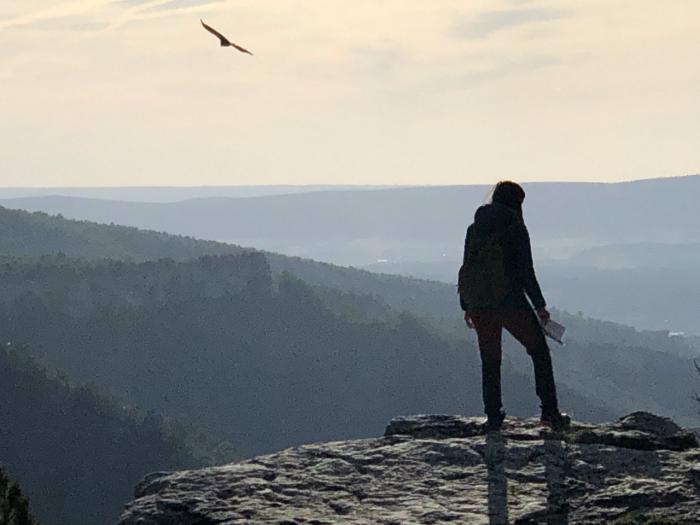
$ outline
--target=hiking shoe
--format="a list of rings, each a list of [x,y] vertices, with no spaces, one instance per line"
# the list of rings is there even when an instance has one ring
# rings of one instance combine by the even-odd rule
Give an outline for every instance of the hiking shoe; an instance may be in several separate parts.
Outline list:
[[[549,427],[554,430],[565,430],[569,428],[571,423],[571,418],[567,414],[563,414],[557,410],[550,412],[543,412],[541,418],[540,422],[541,424]]]
[[[505,412],[502,408],[497,414],[488,415],[487,420],[482,426],[482,430],[486,433],[491,432],[496,432],[500,431],[506,416]]]

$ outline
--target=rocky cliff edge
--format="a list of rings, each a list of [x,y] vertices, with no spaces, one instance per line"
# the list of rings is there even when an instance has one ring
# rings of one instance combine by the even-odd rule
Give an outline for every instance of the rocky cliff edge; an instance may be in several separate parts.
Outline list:
[[[207,469],[150,475],[137,486],[134,501],[127,506],[119,525],[168,524],[196,525],[249,523],[300,524],[505,524],[585,524],[604,523],[631,524],[700,523],[700,450],[697,436],[668,419],[639,411],[608,425],[573,424],[570,431],[558,435],[543,430],[534,419],[508,419],[502,432],[485,435],[480,431],[481,418],[428,415],[395,418],[388,424],[384,437],[307,445],[229,465]]]

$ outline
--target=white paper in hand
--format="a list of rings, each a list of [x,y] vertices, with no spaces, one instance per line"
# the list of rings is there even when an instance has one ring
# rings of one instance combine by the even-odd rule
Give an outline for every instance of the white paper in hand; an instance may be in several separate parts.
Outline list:
[[[564,335],[566,331],[566,327],[550,319],[543,326],[544,333],[549,337],[561,345],[564,345],[563,341]]]

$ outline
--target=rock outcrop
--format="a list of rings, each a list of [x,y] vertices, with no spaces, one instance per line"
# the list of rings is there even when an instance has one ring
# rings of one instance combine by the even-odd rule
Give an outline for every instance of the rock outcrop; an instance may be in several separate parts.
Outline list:
[[[482,419],[453,416],[413,416],[393,419],[381,438],[306,445],[235,464],[201,470],[151,474],[136,488],[136,499],[126,507],[120,525],[153,524],[235,524],[239,523],[312,524],[502,524],[689,523],[700,523],[700,450],[697,436],[667,419],[639,411],[609,425],[574,424],[569,432],[555,434],[544,431],[535,420],[508,419],[502,432],[485,435],[479,430]]]

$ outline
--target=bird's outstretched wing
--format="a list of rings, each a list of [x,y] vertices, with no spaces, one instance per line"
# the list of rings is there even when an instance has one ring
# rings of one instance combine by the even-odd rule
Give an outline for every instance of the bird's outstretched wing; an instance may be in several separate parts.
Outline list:
[[[224,36],[216,30],[210,26],[206,24],[200,19],[202,26],[208,31],[220,39],[222,46],[228,46],[232,47],[241,52],[253,56],[253,53],[246,49],[230,41]]]
[[[230,42],[230,45],[240,52],[248,54],[252,56],[253,56],[253,53],[246,49],[234,43]]]
[[[200,21],[203,27],[208,31],[217,37],[221,40],[222,45],[231,45],[231,44],[228,39],[216,30],[210,26],[206,24],[200,19]]]

